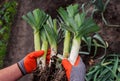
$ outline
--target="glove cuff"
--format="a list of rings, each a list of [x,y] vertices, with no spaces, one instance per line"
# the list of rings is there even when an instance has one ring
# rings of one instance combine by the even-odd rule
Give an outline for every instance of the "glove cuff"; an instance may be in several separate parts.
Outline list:
[[[27,73],[24,66],[24,60],[22,60],[24,59],[20,60],[17,64],[23,75],[27,74]]]
[[[81,57],[79,64],[77,65],[79,66],[73,66],[71,71],[70,80],[71,81],[85,81],[86,68],[84,63],[83,62]]]

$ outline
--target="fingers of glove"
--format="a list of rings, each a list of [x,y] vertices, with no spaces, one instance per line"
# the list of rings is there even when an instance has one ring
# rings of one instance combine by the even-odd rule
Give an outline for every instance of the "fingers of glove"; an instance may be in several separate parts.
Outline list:
[[[40,50],[42,51],[36,51],[29,54],[24,58],[24,66],[27,73],[29,73],[36,69],[37,65],[36,60],[36,58],[42,56],[44,53],[44,51]]]
[[[49,64],[50,59],[51,49],[48,49],[47,55],[46,58],[46,64]]]
[[[44,51],[42,50],[38,51],[36,51],[29,54],[28,53],[28,57],[32,58],[36,58],[42,56],[44,53]],[[26,55],[26,57],[27,57],[27,56]]]
[[[62,62],[62,64],[66,72],[66,75],[68,79],[68,81],[70,81],[70,74],[72,69],[72,65],[71,64],[67,59],[63,59]]]
[[[62,64],[65,69],[66,70],[70,68],[71,66],[72,68],[72,64],[66,59],[63,59],[62,62]]]
[[[24,66],[26,70],[27,73],[30,73],[35,70],[37,66],[36,59],[25,59],[24,62]]]

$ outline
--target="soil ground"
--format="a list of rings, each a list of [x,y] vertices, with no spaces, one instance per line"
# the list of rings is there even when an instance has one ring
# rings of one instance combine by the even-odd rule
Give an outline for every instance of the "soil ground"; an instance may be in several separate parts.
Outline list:
[[[33,47],[34,47],[33,42],[33,37],[32,30],[29,26],[21,17],[29,11],[31,11],[36,8],[40,8],[44,10],[50,14],[53,16],[51,17],[56,17],[57,12],[56,11],[57,8],[61,6],[67,6],[69,4],[77,2],[78,3],[82,3],[86,1],[84,0],[64,0],[45,0],[18,0],[18,8],[17,15],[16,15],[14,23],[12,27],[10,38],[9,42],[8,47],[7,53],[4,62],[4,67],[8,66],[17,62],[22,59],[25,55],[34,50]],[[110,27],[105,26],[103,22],[102,23],[101,18],[98,14],[98,16],[94,18],[96,18],[98,22],[99,25],[100,23],[101,29],[100,34],[101,34],[105,41],[107,41],[109,45],[107,53],[116,53],[120,54],[120,49],[119,51],[120,45],[120,28]],[[120,1],[118,0],[111,0],[109,4],[105,13],[105,17],[107,21],[108,21],[112,24],[120,24]],[[28,75],[19,80],[20,81],[32,81],[32,74],[30,74],[30,76]],[[83,56],[86,57],[84,58],[88,57],[89,60],[89,56]],[[82,58],[85,60],[87,59]]]

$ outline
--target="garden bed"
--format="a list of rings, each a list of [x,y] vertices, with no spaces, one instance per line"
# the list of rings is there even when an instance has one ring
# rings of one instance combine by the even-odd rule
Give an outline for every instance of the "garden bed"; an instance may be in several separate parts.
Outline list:
[[[15,15],[16,13],[17,2],[15,1],[2,1],[0,7],[0,68],[2,68],[3,63],[3,59],[6,53],[8,42],[10,34],[11,28],[12,23]]]
[[[54,17],[54,18],[57,17],[57,13],[56,8],[57,10],[60,6],[64,7],[68,5],[69,4],[77,2],[78,3],[82,3],[85,1],[81,0],[73,0],[67,1],[69,0],[62,1],[58,1],[52,0],[54,1],[38,0],[30,1],[22,0],[18,0],[18,8],[16,17],[14,23],[12,27],[10,38],[8,46],[7,54],[4,62],[4,66],[7,66],[17,62],[21,59],[27,54],[32,51],[33,51],[33,40],[30,39],[33,39],[32,30],[21,18],[22,16],[23,15],[32,10],[36,8],[40,8],[44,10]],[[109,27],[104,24],[101,18],[100,14],[96,13],[94,17],[97,22],[100,26],[101,29],[100,32],[99,32],[103,39],[108,42],[108,45],[107,54],[111,54],[115,53],[120,54],[120,49],[119,51],[120,45],[120,28],[113,27]],[[120,26],[120,16],[119,18],[120,12],[120,4],[119,0],[115,0],[113,1],[111,0],[107,7],[106,11],[104,12],[106,20],[110,22],[108,23],[115,24],[119,24]],[[96,57],[91,59],[92,55],[93,54],[87,55],[82,55],[83,59],[84,60],[87,67],[87,68],[90,67],[90,60],[93,60],[92,64],[96,64],[95,63],[100,61],[96,59],[98,58],[102,55],[103,51],[100,51],[103,49],[101,49],[97,52],[97,56]],[[20,81],[32,81],[32,74],[31,76],[27,76],[21,79]],[[62,49],[62,45],[59,46],[60,50],[59,51],[63,50]]]

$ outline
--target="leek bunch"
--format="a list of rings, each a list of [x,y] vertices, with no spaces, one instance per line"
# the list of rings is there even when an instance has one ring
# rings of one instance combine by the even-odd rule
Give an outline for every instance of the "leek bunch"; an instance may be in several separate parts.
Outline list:
[[[86,18],[87,13],[84,11],[80,13],[79,12],[79,5],[77,4],[73,5],[71,5],[66,8],[66,11],[64,8],[60,8],[58,11],[62,19],[60,24],[63,29],[64,27],[65,32],[64,45],[63,53],[63,57],[69,58],[71,64],[74,64],[79,52],[82,39],[83,36],[86,35],[91,34],[89,33],[95,32],[99,30],[99,28],[95,23],[92,18]],[[45,52],[44,56],[38,60],[38,64],[40,59],[41,60],[44,67],[46,64],[46,55],[48,48],[48,43],[49,43],[51,50],[51,58],[57,54],[57,50],[58,36],[59,36],[57,30],[57,21],[56,19],[52,19],[49,15],[45,14],[44,11],[43,11],[39,9],[36,9],[32,12],[28,12],[26,16],[24,14],[23,19],[26,21],[30,24],[34,31],[34,39],[35,51],[42,50],[46,51]],[[42,41],[42,46],[41,48],[40,41]],[[72,41],[72,46],[71,44]]]
[[[32,27],[34,35],[34,45],[35,51],[44,50],[45,52],[44,57],[43,55],[41,62],[42,60],[43,68],[45,65],[46,59],[47,47],[48,49],[47,45],[48,46],[47,38],[46,40],[46,35],[44,33],[43,26],[47,20],[48,16],[45,12],[39,9],[35,9],[35,10],[32,11],[34,12],[29,12],[25,15],[22,16],[23,19]],[[40,61],[40,58],[38,58],[37,61],[38,65]],[[41,49],[40,38],[42,41],[42,47]]]
[[[66,11],[64,8],[60,8],[58,11],[60,15],[64,22],[63,24],[62,22],[62,27],[66,30],[70,32],[73,36],[72,45],[70,52],[69,58],[68,58],[72,65],[74,65],[75,62],[77,57],[78,57],[78,55],[80,48],[81,41],[83,36],[86,35],[91,34],[89,33],[95,32],[99,30],[99,27],[95,23],[92,18],[86,18],[87,13],[84,12],[84,11],[81,13],[79,13],[79,5],[77,4],[73,5],[71,5],[66,8]]]

